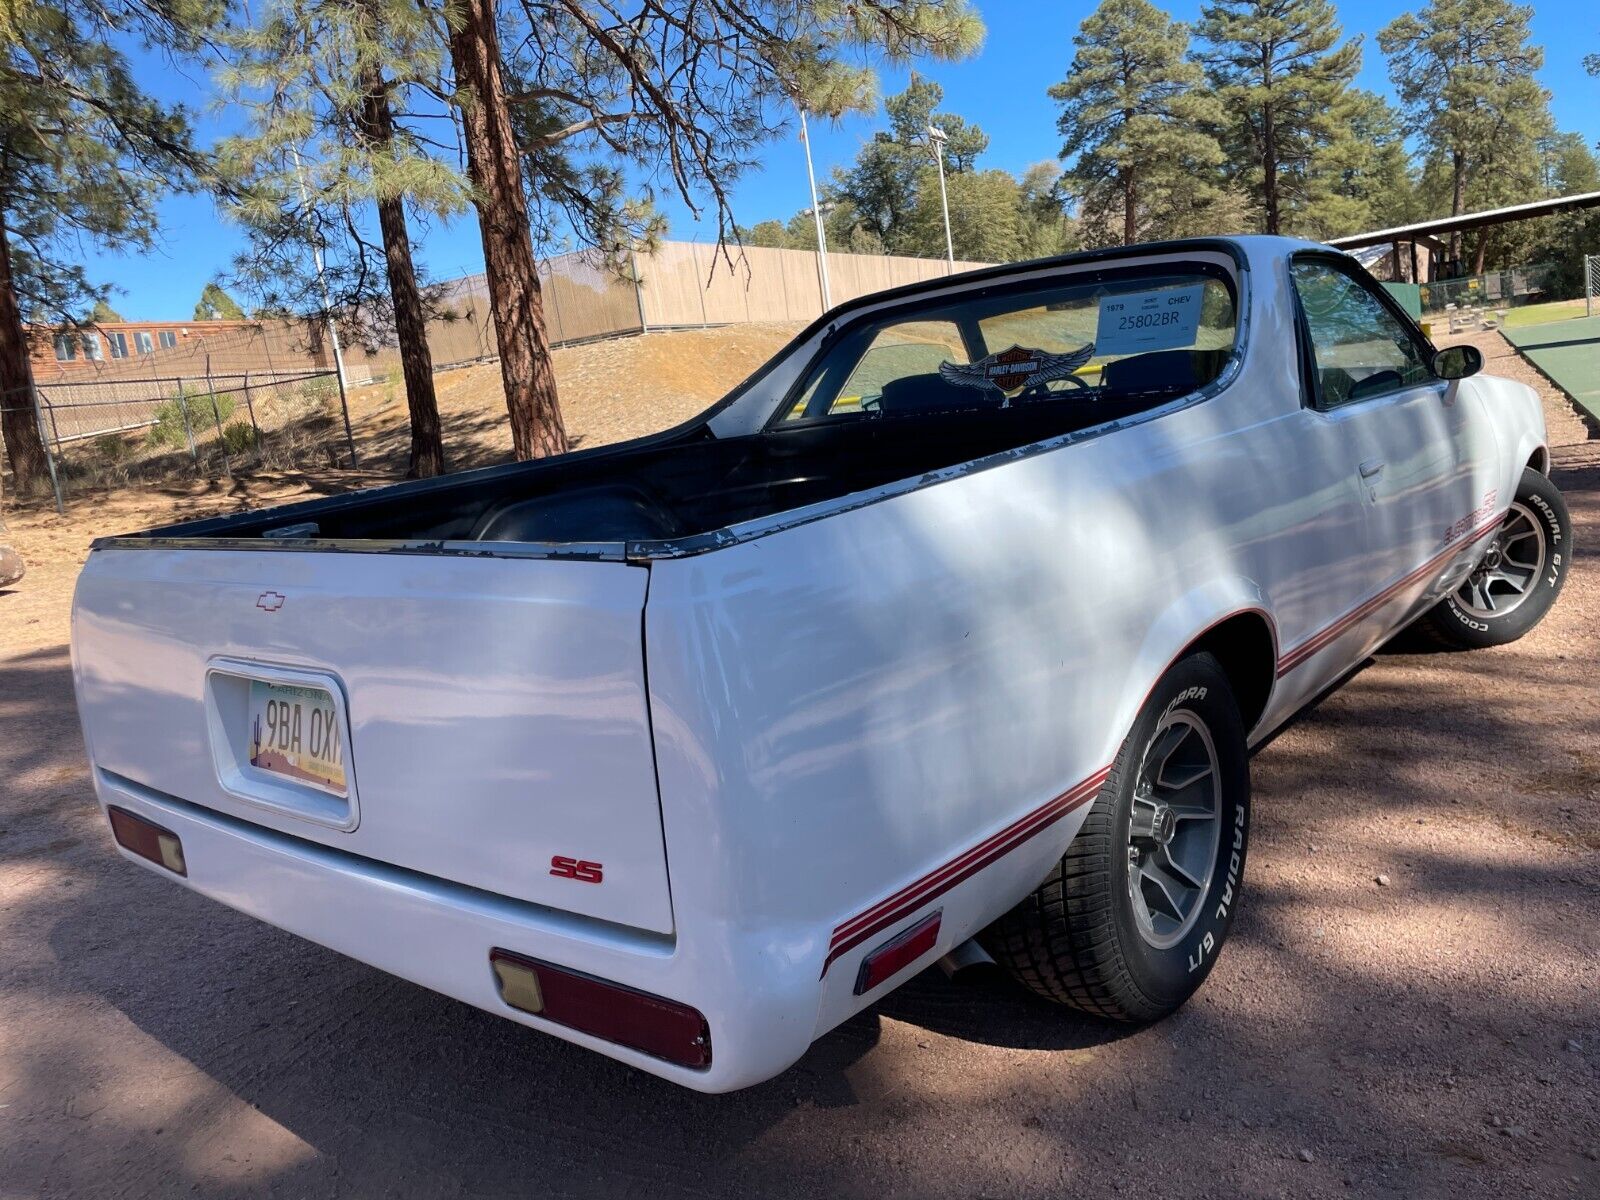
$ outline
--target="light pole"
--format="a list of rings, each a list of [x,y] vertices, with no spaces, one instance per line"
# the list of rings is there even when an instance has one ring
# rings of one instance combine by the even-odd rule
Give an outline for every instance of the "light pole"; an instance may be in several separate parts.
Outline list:
[[[944,225],[947,248],[948,273],[953,273],[954,257],[948,202],[943,161],[943,147],[947,139],[946,133],[940,128],[930,123],[927,127],[925,133],[933,150],[937,165]]]
[[[818,198],[805,108],[796,101],[800,122],[800,135],[804,145],[811,200],[811,210],[814,218],[817,242],[818,269],[823,311],[831,309],[831,292],[827,261],[826,239],[822,213]]]
[[[323,303],[325,326],[332,348],[341,407],[352,468],[359,466],[353,438],[353,431],[348,407],[346,375],[342,349],[333,314],[325,274],[324,259],[319,236],[312,241],[313,260]],[[303,206],[309,207],[309,199],[303,166],[296,146],[290,146]]]

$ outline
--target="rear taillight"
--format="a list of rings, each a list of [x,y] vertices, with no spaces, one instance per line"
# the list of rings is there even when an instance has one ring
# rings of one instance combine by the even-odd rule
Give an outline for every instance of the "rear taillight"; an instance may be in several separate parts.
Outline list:
[[[711,1064],[710,1032],[705,1018],[692,1007],[496,948],[489,955],[502,998],[510,1006],[610,1042],[687,1067],[702,1068]]]
[[[121,808],[109,807],[108,812],[115,840],[124,848],[181,876],[187,876],[186,864],[181,843],[177,835],[141,817]]]
[[[940,929],[942,912],[937,911],[868,954],[861,964],[854,990],[854,995],[862,995],[882,983],[934,947]]]

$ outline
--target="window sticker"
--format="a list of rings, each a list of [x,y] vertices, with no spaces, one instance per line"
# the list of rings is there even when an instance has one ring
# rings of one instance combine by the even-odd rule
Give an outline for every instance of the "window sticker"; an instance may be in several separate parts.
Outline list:
[[[1197,336],[1205,285],[1198,285],[1140,293],[1123,293],[1104,297],[1100,302],[1096,343],[1100,355],[1123,355],[1193,346]]]
[[[1092,358],[1095,352],[1095,345],[1090,343],[1077,350],[1062,354],[1052,354],[1041,350],[1024,348],[1016,345],[970,364],[943,363],[938,370],[940,374],[949,384],[980,389],[993,388],[1004,393],[1069,377]]]

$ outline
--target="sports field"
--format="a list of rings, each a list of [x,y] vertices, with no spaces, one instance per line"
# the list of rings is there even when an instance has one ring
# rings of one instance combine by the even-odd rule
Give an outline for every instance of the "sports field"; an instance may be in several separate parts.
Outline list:
[[[1593,417],[1600,421],[1600,316],[1502,330],[1505,337],[1540,370],[1549,377]]]

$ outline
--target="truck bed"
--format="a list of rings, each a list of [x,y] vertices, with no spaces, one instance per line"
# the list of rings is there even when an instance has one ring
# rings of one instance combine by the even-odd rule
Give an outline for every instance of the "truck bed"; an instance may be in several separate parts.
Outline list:
[[[243,514],[158,528],[132,537],[165,538],[479,541],[565,544],[676,541],[907,479],[1101,424],[1150,407],[1149,397],[1084,397],[989,411],[965,411],[774,429],[750,436],[717,439],[702,420],[655,437],[536,462],[491,468]]]

